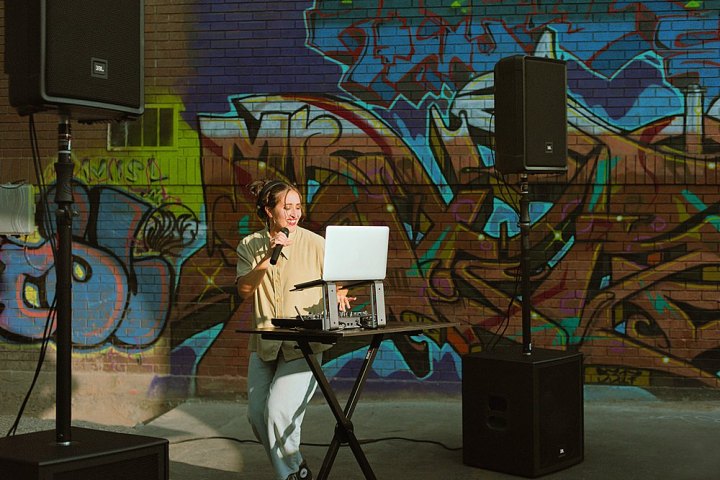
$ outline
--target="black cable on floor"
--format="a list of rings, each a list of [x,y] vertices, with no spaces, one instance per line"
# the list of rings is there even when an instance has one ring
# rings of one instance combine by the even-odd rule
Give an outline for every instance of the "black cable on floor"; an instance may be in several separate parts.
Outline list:
[[[462,450],[462,447],[450,447],[441,442],[437,441],[394,436],[395,437],[383,437],[375,439],[358,440],[361,445],[386,441],[395,440],[417,443],[426,443],[436,445],[450,451],[457,451]],[[170,442],[170,445],[176,445],[186,443],[209,440],[227,440],[242,444],[246,444],[248,443],[260,445],[260,442],[256,440],[244,440],[233,437],[217,436],[211,436],[209,437],[200,437]],[[302,442],[301,445],[308,447],[322,447],[327,448],[331,444],[311,443]],[[348,446],[347,444],[343,444],[340,446]]]

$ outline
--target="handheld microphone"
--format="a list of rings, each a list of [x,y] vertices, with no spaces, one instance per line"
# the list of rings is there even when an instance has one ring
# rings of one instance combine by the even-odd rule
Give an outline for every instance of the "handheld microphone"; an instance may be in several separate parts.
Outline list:
[[[277,262],[281,252],[283,245],[281,244],[276,244],[274,247],[271,257],[270,262],[271,265],[275,265]],[[289,236],[289,230],[285,227],[281,229],[282,234],[283,233],[287,236]]]

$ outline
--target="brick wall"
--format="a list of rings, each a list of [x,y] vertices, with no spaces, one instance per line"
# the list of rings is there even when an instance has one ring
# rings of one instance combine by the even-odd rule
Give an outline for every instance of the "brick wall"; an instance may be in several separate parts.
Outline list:
[[[245,185],[257,178],[276,177],[296,182],[306,201],[305,226],[321,233],[329,224],[383,224],[392,228],[386,289],[389,318],[400,321],[458,321],[460,328],[386,341],[375,365],[379,390],[401,387],[457,392],[463,354],[521,342],[519,177],[494,170],[493,67],[503,57],[521,54],[565,60],[567,68],[567,174],[529,176],[532,339],[535,347],[582,351],[585,356],[585,382],[613,385],[718,388],[720,357],[718,326],[718,129],[717,13],[699,3],[645,2],[616,8],[613,2],[563,2],[551,6],[511,2],[370,6],[360,2],[144,1],[145,103],[143,146],[109,147],[107,125],[73,123],[74,201],[79,213],[74,222],[74,368],[77,374],[113,380],[111,390],[161,402],[196,395],[243,395],[248,339],[234,331],[248,322],[248,308],[233,294],[234,248],[240,238],[259,226]],[[36,235],[2,237],[0,248],[0,353],[5,371],[32,373],[54,288],[54,262],[50,245],[58,117],[53,110],[34,115],[39,158],[33,162],[29,122],[8,103],[8,74],[0,76],[0,183],[25,181],[37,186],[38,230]],[[363,353],[360,344],[340,344],[326,355],[326,370],[339,382],[350,377]],[[114,123],[112,133],[133,144],[135,134]],[[547,119],[529,122],[535,129]]]

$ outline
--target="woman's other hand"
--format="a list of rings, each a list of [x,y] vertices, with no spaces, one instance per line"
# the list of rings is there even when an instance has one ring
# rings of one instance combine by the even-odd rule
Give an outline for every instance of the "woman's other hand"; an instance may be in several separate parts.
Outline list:
[[[356,300],[356,297],[348,297],[348,289],[344,289],[340,288],[337,292],[337,298],[339,309],[341,312],[349,311],[351,307],[351,302]]]

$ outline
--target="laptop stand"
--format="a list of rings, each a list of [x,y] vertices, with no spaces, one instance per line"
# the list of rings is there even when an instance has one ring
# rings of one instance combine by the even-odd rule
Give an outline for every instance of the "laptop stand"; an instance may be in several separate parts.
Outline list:
[[[364,280],[362,281],[355,281],[349,284],[338,286],[337,282],[331,281],[316,281],[295,285],[295,290],[301,290],[305,288],[321,286],[322,290],[323,303],[322,330],[337,330],[343,328],[354,327],[375,328],[386,325],[385,304],[383,282],[379,280]],[[368,321],[368,315],[357,315],[340,313],[337,301],[337,293],[339,288],[346,289],[367,284],[369,287],[371,312]]]

